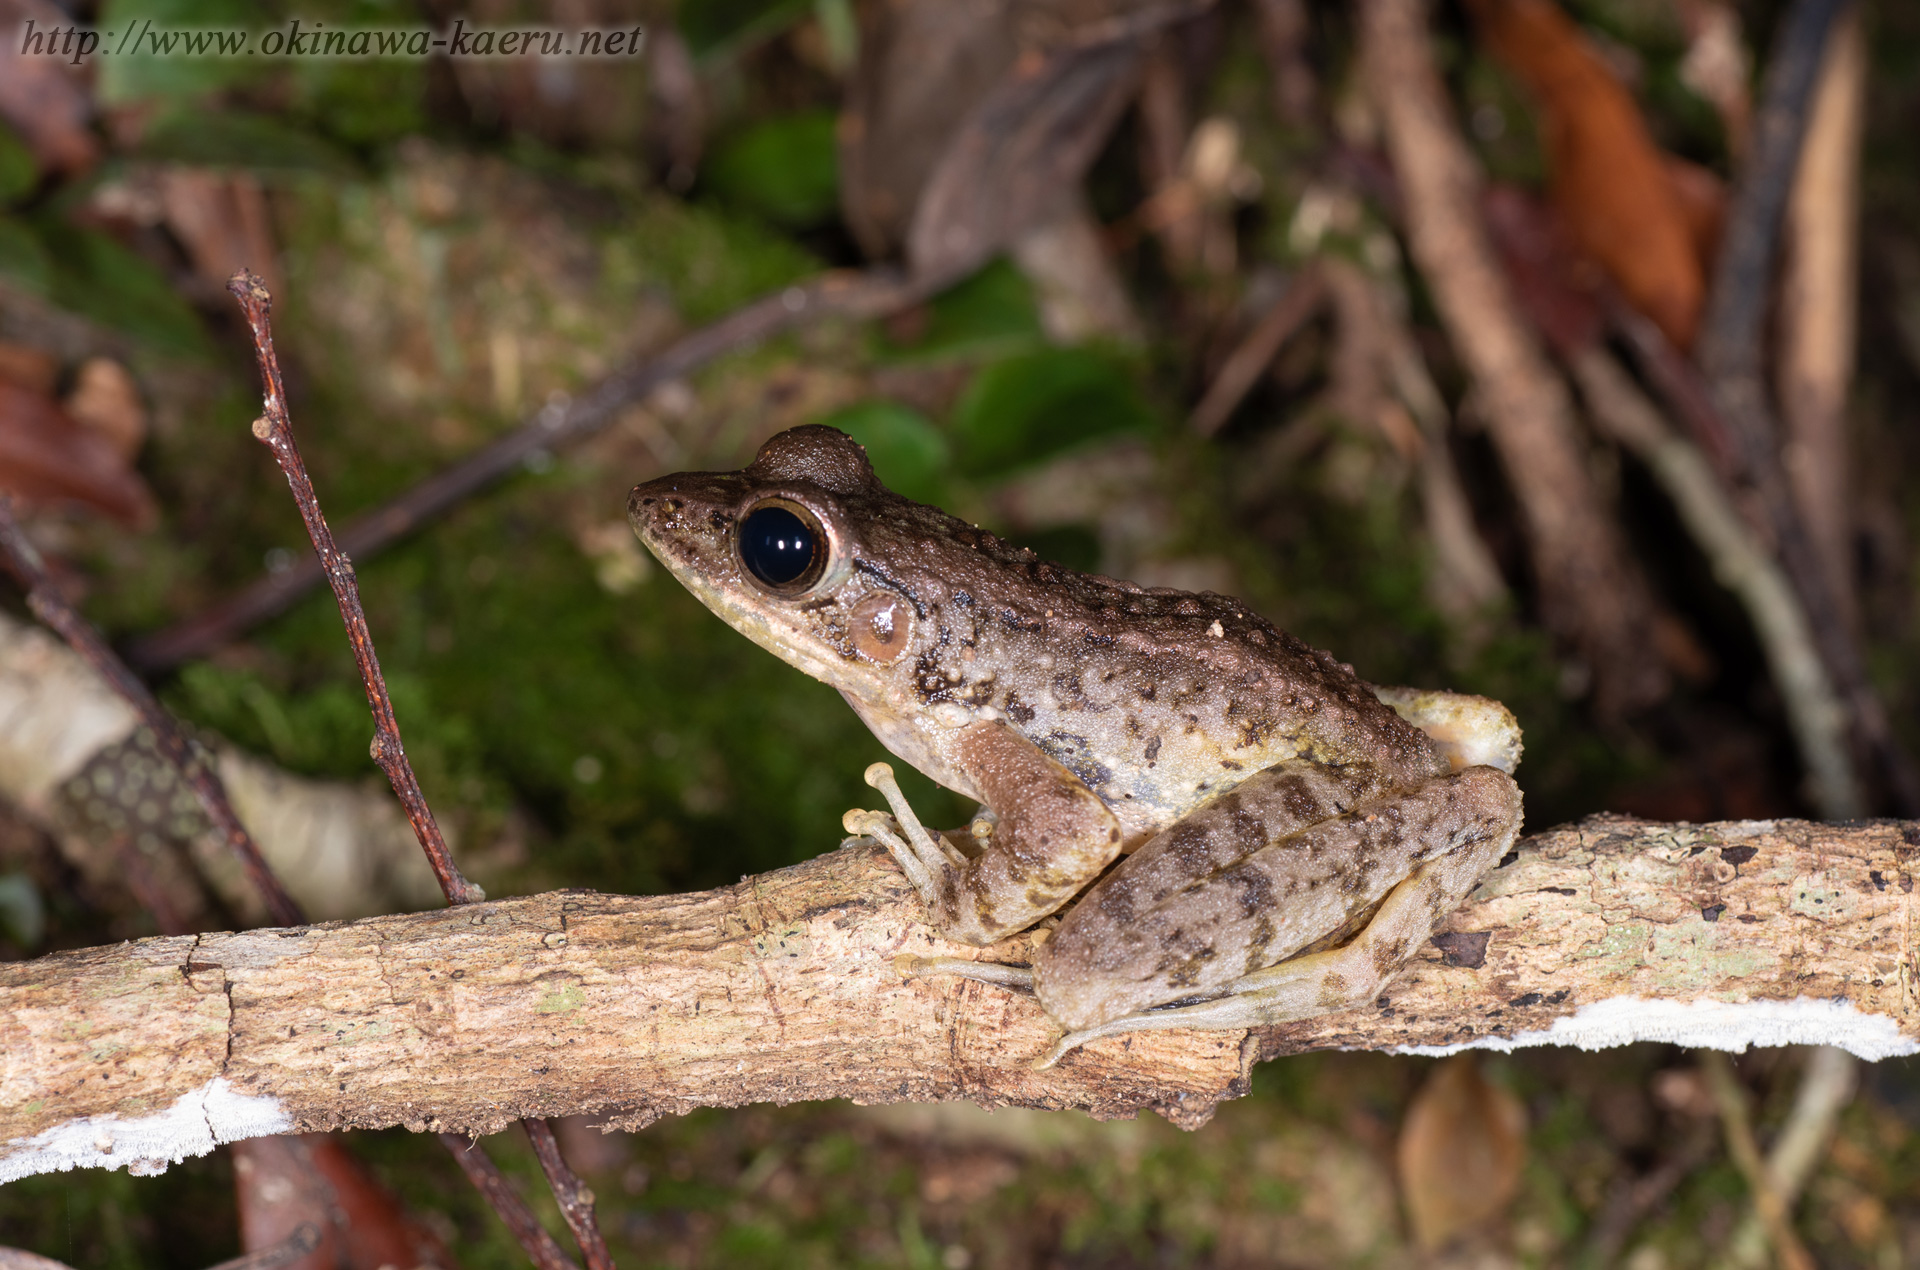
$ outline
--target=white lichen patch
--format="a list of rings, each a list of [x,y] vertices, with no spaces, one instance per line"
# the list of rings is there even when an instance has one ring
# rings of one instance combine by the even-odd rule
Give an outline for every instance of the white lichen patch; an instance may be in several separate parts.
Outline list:
[[[157,1173],[187,1157],[204,1155],[220,1144],[287,1132],[293,1126],[277,1098],[240,1094],[223,1078],[218,1077],[179,1098],[166,1110],[144,1117],[99,1116],[74,1119],[28,1138],[14,1139],[0,1147],[0,1184],[31,1175],[84,1167],[127,1168],[134,1174]]]
[[[1792,1045],[1831,1045],[1870,1061],[1920,1053],[1920,1044],[1904,1034],[1891,1016],[1861,1012],[1850,1003],[1803,997],[1792,1000],[1733,1003],[1704,1000],[1680,1002],[1625,996],[1588,1004],[1575,1013],[1555,1020],[1550,1028],[1504,1036],[1489,1036],[1451,1046],[1401,1046],[1393,1052],[1438,1057],[1469,1049],[1490,1049],[1508,1053],[1517,1048],[1546,1045],[1571,1046],[1591,1051],[1641,1042],[1660,1042],[1743,1053],[1747,1048]]]

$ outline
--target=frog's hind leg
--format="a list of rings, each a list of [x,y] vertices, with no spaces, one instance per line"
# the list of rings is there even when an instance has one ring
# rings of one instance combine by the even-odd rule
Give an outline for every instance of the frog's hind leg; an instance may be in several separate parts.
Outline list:
[[[1338,948],[1296,956],[1228,981],[1206,999],[1127,1012],[1072,1028],[1035,1066],[1049,1067],[1067,1052],[1093,1039],[1136,1031],[1175,1028],[1234,1030],[1287,1022],[1359,1006],[1371,1000],[1430,937],[1435,925],[1471,893],[1482,875],[1511,847],[1520,826],[1519,791],[1508,777],[1488,767],[1474,767],[1450,777],[1438,778],[1398,802],[1443,803],[1461,814],[1453,831],[1438,850],[1418,862],[1390,889],[1355,937]],[[1377,802],[1276,844],[1266,852],[1291,854],[1295,860],[1315,849],[1305,839],[1324,836],[1321,849],[1344,831],[1379,829],[1388,818]],[[1045,1004],[1051,985],[1043,965],[1039,992]]]

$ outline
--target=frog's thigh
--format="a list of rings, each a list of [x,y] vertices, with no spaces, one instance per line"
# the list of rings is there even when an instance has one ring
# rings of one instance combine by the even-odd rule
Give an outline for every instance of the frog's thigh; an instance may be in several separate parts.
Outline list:
[[[1111,926],[1099,897],[1121,874],[1109,879],[1070,915],[1042,950],[1035,987],[1046,1010],[1081,1039],[1151,1027],[1239,1028],[1305,1017],[1365,1002],[1424,943],[1438,919],[1460,903],[1482,875],[1511,845],[1520,823],[1520,793],[1509,776],[1489,767],[1478,767],[1427,782],[1298,832],[1157,902],[1137,894],[1126,922]],[[1379,906],[1351,941],[1333,951],[1280,960],[1339,930],[1378,902]],[[1218,999],[1175,1009],[1151,1009],[1162,1002],[1219,992]]]
[[[1083,781],[1020,735],[1000,723],[978,723],[966,729],[957,740],[953,755],[997,820],[986,849],[976,857],[945,868],[930,903],[937,927],[951,940],[978,945],[995,943],[1057,910],[1105,869],[1120,852],[1123,837],[1116,817]]]

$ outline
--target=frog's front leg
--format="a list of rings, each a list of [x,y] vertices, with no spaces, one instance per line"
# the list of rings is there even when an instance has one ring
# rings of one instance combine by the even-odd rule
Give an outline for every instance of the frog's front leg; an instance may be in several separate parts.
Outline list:
[[[1492,767],[1475,766],[1355,808],[1248,853],[1242,860],[1174,893],[1152,883],[1154,870],[1145,850],[1091,892],[1043,948],[1035,976],[1042,1005],[1070,1031],[1038,1065],[1049,1066],[1064,1053],[1097,1037],[1160,1028],[1240,1029],[1282,1023],[1358,1006],[1372,1000],[1515,841],[1520,823],[1520,792],[1509,775]],[[1350,940],[1327,951],[1298,952],[1342,935],[1356,919],[1364,922]],[[1150,902],[1138,905],[1101,899],[1114,883]],[[1218,995],[1186,1005],[1151,1005],[1209,993]],[[1124,882],[1136,863],[1149,866],[1137,883]],[[1151,957],[1123,947],[1144,942],[1155,948]],[[1115,916],[1125,917],[1126,933],[1106,927]]]
[[[953,745],[952,760],[967,776],[997,819],[983,851],[970,858],[921,826],[883,763],[869,769],[869,781],[886,795],[904,834],[893,834],[869,814],[848,813],[848,828],[881,839],[925,901],[932,922],[948,940],[981,946],[992,944],[1055,912],[1096,877],[1121,853],[1122,833],[1116,817],[1080,779],[1019,734],[997,722],[973,724],[961,732]]]

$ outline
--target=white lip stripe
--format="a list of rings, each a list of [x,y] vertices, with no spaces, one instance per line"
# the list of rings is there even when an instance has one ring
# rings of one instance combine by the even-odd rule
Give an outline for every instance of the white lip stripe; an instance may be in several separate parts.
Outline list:
[[[1555,1020],[1548,1029],[1523,1032],[1509,1037],[1489,1036],[1451,1046],[1400,1046],[1392,1052],[1439,1057],[1470,1049],[1506,1051],[1541,1045],[1570,1046],[1592,1051],[1645,1041],[1738,1052],[1748,1048],[1790,1045],[1832,1045],[1869,1062],[1920,1053],[1920,1044],[1904,1034],[1893,1017],[1861,1012],[1850,1003],[1803,997],[1788,1001],[1725,1002],[1702,1000],[1684,1003],[1624,996],[1591,1003],[1573,1014]]]
[[[224,1078],[218,1077],[180,1097],[166,1110],[143,1117],[97,1116],[72,1120],[28,1138],[13,1140],[0,1147],[0,1184],[26,1176],[83,1167],[127,1168],[135,1174],[156,1173],[188,1157],[208,1154],[216,1145],[290,1131],[292,1124],[277,1098],[239,1094]]]

